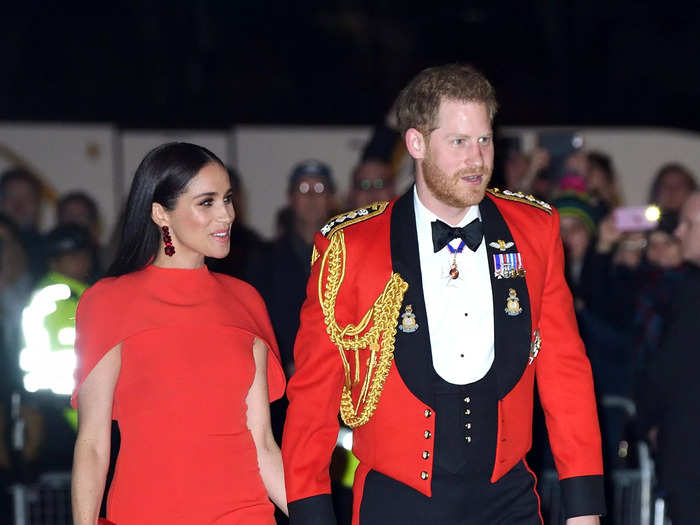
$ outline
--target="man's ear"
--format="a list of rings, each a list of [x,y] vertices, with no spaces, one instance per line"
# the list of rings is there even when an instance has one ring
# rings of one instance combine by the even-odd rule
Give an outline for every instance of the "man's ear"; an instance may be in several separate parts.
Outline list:
[[[168,225],[168,220],[167,213],[164,207],[160,203],[154,202],[152,205],[152,212],[151,216],[153,221],[160,227]]]
[[[426,142],[422,133],[414,128],[409,128],[405,134],[405,143],[408,153],[416,160],[422,159],[425,157],[426,149]]]

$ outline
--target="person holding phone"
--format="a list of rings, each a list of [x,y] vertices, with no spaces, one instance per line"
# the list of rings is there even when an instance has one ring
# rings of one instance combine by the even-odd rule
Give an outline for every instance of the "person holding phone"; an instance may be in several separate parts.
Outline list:
[[[109,460],[111,419],[119,421],[121,445],[108,499],[107,518],[118,525],[138,523],[187,525],[201,523],[274,525],[272,501],[286,512],[282,458],[270,430],[269,401],[283,395],[285,380],[274,335],[262,298],[251,286],[239,280],[209,271],[204,264],[204,256],[220,258],[228,254],[230,229],[234,218],[230,181],[223,163],[206,148],[186,143],[168,143],[149,151],[137,169],[129,195],[121,245],[107,276],[84,293],[76,314],[78,372],[72,403],[78,410],[79,422],[71,490],[75,525],[96,524]]]

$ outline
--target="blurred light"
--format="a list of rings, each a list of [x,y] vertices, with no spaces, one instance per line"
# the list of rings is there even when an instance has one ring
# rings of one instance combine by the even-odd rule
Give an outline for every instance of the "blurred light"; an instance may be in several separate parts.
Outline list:
[[[645,213],[645,218],[651,222],[655,222],[659,221],[661,215],[661,211],[659,207],[653,205],[646,208]]]
[[[27,373],[23,379],[24,388],[30,392],[35,392],[41,389],[49,389],[57,394],[68,395],[72,392],[74,385],[74,372],[76,364],[74,349],[51,350],[50,335],[44,324],[46,317],[56,311],[56,302],[67,299],[71,296],[70,288],[64,284],[54,284],[41,289],[34,294],[30,303],[22,312],[22,327],[26,346],[19,353],[19,367]],[[70,326],[59,331],[58,338],[60,343],[70,347],[74,344],[75,336],[75,329]]]
[[[341,447],[346,450],[351,451],[353,444],[353,431],[345,427],[340,427],[337,440],[337,445]]]
[[[58,333],[57,337],[60,344],[66,346],[73,346],[75,342],[75,338],[76,332],[74,327],[66,327],[61,329]]]

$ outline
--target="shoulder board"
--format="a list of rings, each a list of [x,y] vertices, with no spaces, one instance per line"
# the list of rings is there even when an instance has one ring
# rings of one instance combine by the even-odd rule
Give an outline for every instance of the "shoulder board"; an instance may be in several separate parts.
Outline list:
[[[326,237],[330,236],[335,232],[340,230],[348,226],[371,218],[382,214],[386,209],[389,203],[388,201],[376,202],[364,207],[337,215],[329,220],[320,230],[321,234]]]
[[[501,190],[498,188],[490,188],[486,190],[493,197],[519,202],[529,205],[542,210],[549,214],[552,214],[552,208],[550,204],[541,200],[536,199],[533,195],[520,192],[513,192],[509,190]]]

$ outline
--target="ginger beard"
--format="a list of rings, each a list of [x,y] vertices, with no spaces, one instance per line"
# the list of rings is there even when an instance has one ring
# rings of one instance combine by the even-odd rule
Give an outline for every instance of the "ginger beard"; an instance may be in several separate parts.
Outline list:
[[[466,208],[470,206],[479,204],[483,198],[492,174],[492,167],[485,164],[479,168],[465,168],[449,174],[432,162],[429,146],[426,155],[422,162],[423,178],[428,189],[434,197],[445,204],[455,208]],[[472,176],[480,175],[482,181],[478,184],[468,184],[462,181],[462,177]]]

